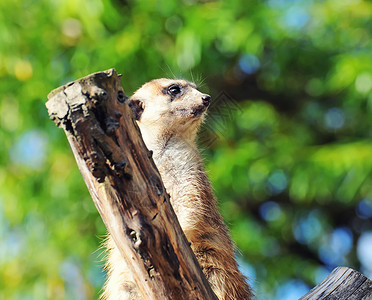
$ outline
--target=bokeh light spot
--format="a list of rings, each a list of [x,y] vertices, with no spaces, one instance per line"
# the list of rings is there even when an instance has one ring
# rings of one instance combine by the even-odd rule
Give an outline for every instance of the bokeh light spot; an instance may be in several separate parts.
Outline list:
[[[60,266],[60,274],[65,282],[67,294],[69,299],[85,300],[87,298],[84,286],[84,280],[82,276],[80,268],[72,258],[68,258],[62,262]]]
[[[26,81],[32,78],[33,74],[33,68],[31,64],[28,60],[20,60],[16,62],[14,69],[14,73],[17,79],[21,81]]]
[[[307,215],[307,216],[300,219],[293,227],[293,232],[295,237],[297,241],[303,244],[306,244],[311,245],[319,236],[321,234],[322,228],[319,218],[320,218],[319,213],[315,210],[311,212]]]
[[[371,218],[372,216],[372,200],[367,198],[363,199],[358,203],[358,204],[356,208],[356,212],[358,216],[359,217],[363,219]]]
[[[365,268],[370,272],[372,272],[372,231],[367,231],[362,234],[359,239],[357,245],[357,253],[358,257],[364,268]]]
[[[262,218],[267,221],[274,221],[278,219],[281,216],[282,212],[281,208],[278,203],[271,201],[269,201],[264,203],[260,206],[259,210]]]
[[[318,284],[324,280],[330,273],[330,271],[326,268],[322,266],[318,267],[315,273],[315,284]]]
[[[345,117],[344,112],[342,109],[334,107],[335,108],[330,108],[326,113],[324,117],[324,123],[326,128],[330,130],[336,130],[341,129],[344,125],[345,121]]]
[[[372,86],[372,76],[368,73],[363,73],[359,75],[358,75],[355,81],[355,87],[358,92],[363,94],[367,93],[371,90]]]
[[[353,237],[352,233],[350,229],[345,227],[335,229],[329,237],[323,240],[323,242],[319,249],[319,256],[322,261],[326,264],[330,266],[335,266],[347,263],[346,255],[349,253],[352,248],[353,242]]]
[[[73,18],[69,18],[65,20],[64,20],[62,24],[62,32],[65,36],[70,38],[73,39],[77,39],[81,36],[82,32],[82,26],[79,20]]]
[[[12,161],[20,165],[25,165],[33,169],[37,170],[42,168],[45,160],[46,149],[47,145],[47,139],[46,135],[42,131],[36,130],[31,130],[26,132],[18,138],[14,146],[10,148],[9,154]]]
[[[260,66],[260,62],[258,58],[254,55],[250,54],[246,54],[239,59],[239,66],[242,71],[247,74],[252,74],[256,72],[259,68]]]
[[[285,190],[288,184],[288,180],[286,175],[283,170],[278,170],[273,173],[270,176],[268,180],[268,187],[272,194],[278,194]]]
[[[256,277],[256,273],[255,269],[240,256],[237,256],[236,259],[238,263],[238,267],[241,273],[247,278],[248,283],[254,290],[255,286],[254,285]]]
[[[309,21],[310,17],[309,13],[307,11],[306,7],[298,5],[293,5],[288,8],[284,14],[282,19],[284,24],[285,25],[289,28],[294,29],[300,29]]]
[[[277,291],[275,299],[280,300],[284,299],[289,300],[297,300],[302,296],[307,293],[310,289],[303,281],[295,279],[293,279],[286,282],[279,287]]]

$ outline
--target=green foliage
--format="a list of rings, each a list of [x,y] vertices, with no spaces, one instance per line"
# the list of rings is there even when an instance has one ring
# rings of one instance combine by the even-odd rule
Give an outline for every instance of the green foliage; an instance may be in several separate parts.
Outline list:
[[[372,110],[372,83],[371,2],[362,0],[290,1],[279,0],[255,1],[171,1],[97,0],[35,1],[4,0],[0,4],[0,161],[0,299],[96,299],[104,279],[102,267],[103,250],[97,250],[105,234],[105,229],[84,185],[63,132],[49,120],[44,104],[48,92],[65,83],[93,72],[114,67],[123,74],[124,87],[129,95],[144,82],[157,77],[185,77],[196,82],[215,99],[200,140],[221,209],[241,253],[242,268],[250,275],[259,299],[296,299],[317,283],[336,265],[349,265],[371,276],[372,219],[372,149],[370,121]]]

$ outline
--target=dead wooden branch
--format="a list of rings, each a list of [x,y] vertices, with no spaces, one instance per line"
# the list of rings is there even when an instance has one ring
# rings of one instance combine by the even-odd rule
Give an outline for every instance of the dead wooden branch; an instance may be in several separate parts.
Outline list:
[[[51,118],[57,126],[64,129],[82,175],[97,208],[116,244],[133,273],[137,284],[145,299],[217,299],[203,274],[175,215],[157,169],[142,139],[129,107],[125,103],[126,97],[116,71],[113,69],[93,74],[63,86],[51,92],[48,97],[47,107]]]
[[[330,275],[323,280],[320,284],[315,287],[308,293],[304,296],[298,300],[318,300],[322,299],[333,300],[363,300],[372,299],[372,281],[370,280],[362,274],[356,271],[346,267],[339,267],[334,269]]]

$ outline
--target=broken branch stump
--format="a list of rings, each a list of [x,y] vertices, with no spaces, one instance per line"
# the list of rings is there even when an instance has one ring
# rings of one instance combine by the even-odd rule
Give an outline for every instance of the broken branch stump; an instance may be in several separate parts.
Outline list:
[[[53,90],[48,96],[49,100],[46,104],[50,117],[57,126],[64,129],[81,173],[97,208],[108,230],[131,270],[144,299],[217,299],[204,276],[174,213],[159,173],[151,157],[152,152],[147,149],[143,141],[130,109],[125,102],[127,98],[120,82],[120,77],[113,68],[107,71],[95,73]]]
[[[313,288],[312,290],[298,300],[319,300],[323,299],[332,300],[363,300],[372,299],[372,281],[370,280],[362,274],[356,271],[346,267],[338,267],[333,270],[331,274],[325,278],[322,282]]]

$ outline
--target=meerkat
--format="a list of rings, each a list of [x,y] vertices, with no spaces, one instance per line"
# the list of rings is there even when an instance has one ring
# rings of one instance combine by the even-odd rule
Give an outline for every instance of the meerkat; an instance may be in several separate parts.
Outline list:
[[[238,269],[238,265],[234,256],[234,245],[231,239],[227,228],[217,207],[217,201],[212,189],[211,183],[206,173],[201,156],[196,144],[196,137],[198,129],[205,118],[205,114],[210,103],[210,96],[200,92],[194,83],[183,80],[166,79],[162,78],[153,80],[145,84],[129,98],[128,103],[132,110],[139,126],[144,141],[148,149],[153,151],[153,158],[158,168],[165,187],[170,196],[171,203],[178,218],[179,222],[204,273],[219,300],[235,300],[252,299],[252,291],[245,279]],[[107,242],[108,252],[108,257],[106,266],[108,271],[108,279],[105,285],[102,299],[111,300],[135,300],[142,298],[127,265],[110,237]]]

